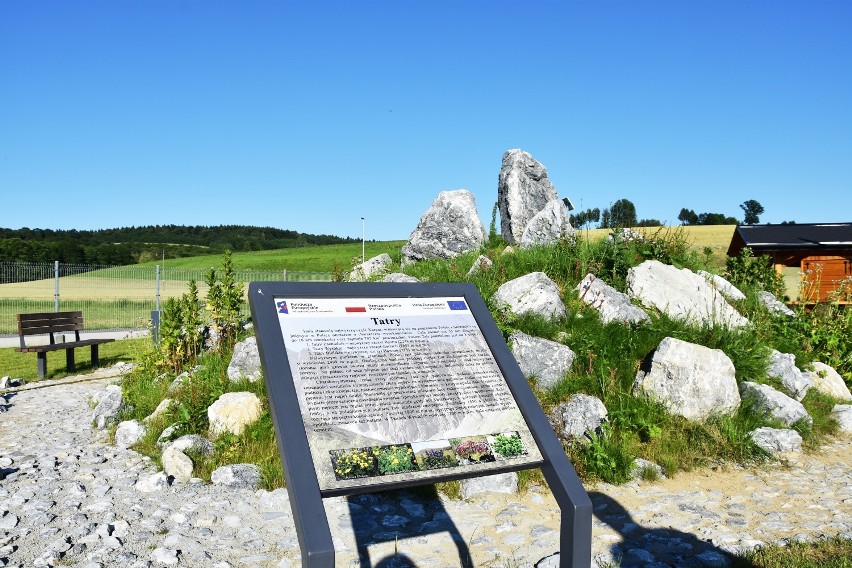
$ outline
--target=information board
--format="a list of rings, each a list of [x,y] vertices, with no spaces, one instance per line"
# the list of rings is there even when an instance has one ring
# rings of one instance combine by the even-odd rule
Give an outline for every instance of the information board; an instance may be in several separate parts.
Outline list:
[[[462,477],[532,467],[543,462],[541,453],[464,297],[364,297],[346,298],[274,296],[274,304],[319,486],[323,492],[406,481],[427,482],[444,477]]]

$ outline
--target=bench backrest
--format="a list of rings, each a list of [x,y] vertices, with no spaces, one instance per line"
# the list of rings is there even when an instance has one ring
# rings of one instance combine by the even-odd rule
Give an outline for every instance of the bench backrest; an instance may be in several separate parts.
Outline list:
[[[28,335],[50,334],[50,344],[55,344],[54,333],[69,332],[73,331],[75,335],[75,342],[80,340],[79,332],[83,329],[83,322],[82,311],[17,314],[18,331],[21,348],[25,347],[24,337]]]

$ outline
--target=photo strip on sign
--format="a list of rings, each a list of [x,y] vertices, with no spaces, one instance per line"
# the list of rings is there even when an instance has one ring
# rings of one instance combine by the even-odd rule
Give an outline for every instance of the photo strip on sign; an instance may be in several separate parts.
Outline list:
[[[408,482],[433,482],[444,477],[463,477],[537,466],[543,458],[501,371],[464,297],[302,297],[276,294],[274,303],[320,490],[338,492],[349,488]]]

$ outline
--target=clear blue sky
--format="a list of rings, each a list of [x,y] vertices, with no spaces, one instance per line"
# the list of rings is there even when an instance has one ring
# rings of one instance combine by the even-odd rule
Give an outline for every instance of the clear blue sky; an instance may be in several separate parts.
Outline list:
[[[91,229],[160,224],[196,225],[245,224],[359,237],[363,215],[368,239],[406,239],[439,191],[466,188],[474,193],[483,223],[488,228],[503,151],[521,147],[544,164],[559,194],[586,210],[626,198],[635,203],[639,217],[675,222],[681,207],[742,217],[739,203],[754,198],[766,207],[761,222],[852,221],[852,3],[847,0],[577,1],[551,2],[484,1],[288,2],[0,0],[0,227]]]

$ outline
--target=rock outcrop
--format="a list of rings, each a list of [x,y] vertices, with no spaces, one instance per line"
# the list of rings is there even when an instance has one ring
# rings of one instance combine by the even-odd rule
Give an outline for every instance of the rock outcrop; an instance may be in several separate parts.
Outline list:
[[[382,276],[386,273],[393,262],[389,254],[384,253],[369,259],[353,268],[352,272],[349,275],[349,281],[356,282],[368,281],[374,277]]]
[[[546,204],[544,208],[531,219],[522,233],[519,243],[522,247],[530,247],[538,245],[549,245],[573,236],[575,232],[570,222],[570,217],[563,201],[559,199],[554,199]]]
[[[806,373],[810,376],[812,387],[822,393],[833,397],[843,401],[848,401],[852,402],[852,394],[839,373],[832,367],[821,362],[816,361],[811,363]]]
[[[104,429],[115,423],[120,412],[123,406],[123,395],[121,387],[117,385],[108,385],[104,390],[99,392],[96,396],[96,406],[93,412],[92,419],[94,426],[98,429]]]
[[[718,290],[730,301],[741,301],[746,299],[745,294],[727,280],[721,276],[717,275],[701,270],[696,273],[703,277],[714,287]]]
[[[633,391],[634,395],[645,395],[665,405],[672,413],[694,421],[704,420],[713,415],[734,413],[739,407],[741,401],[736,381],[734,364],[724,352],[666,336],[656,350],[644,360],[634,382]]]
[[[528,224],[549,202],[558,199],[556,190],[548,178],[546,168],[528,153],[519,149],[507,150],[503,155],[501,168],[498,178],[498,204],[501,220],[501,234],[509,244],[518,244]]]
[[[574,352],[567,346],[557,342],[528,335],[521,332],[515,332],[510,336],[509,341],[512,352],[523,374],[528,378],[535,377],[540,388],[550,388],[563,378],[570,369],[575,356]]]
[[[801,403],[768,385],[745,381],[740,386],[742,398],[753,403],[756,411],[766,413],[771,417],[788,426],[792,426],[800,420],[804,420],[806,424],[811,425],[814,421]]]
[[[708,283],[706,279],[686,268],[682,269],[653,260],[648,260],[637,266],[630,269],[627,277],[628,295],[639,300],[643,305],[657,309],[672,318],[704,326],[723,325],[729,327],[741,327],[748,324],[748,320],[742,316],[726,301],[721,293]]]
[[[617,322],[634,324],[649,321],[649,316],[640,308],[632,304],[629,297],[625,294],[618,291],[589,272],[577,287],[579,296],[582,301],[599,312],[601,320],[605,323]]]
[[[564,441],[568,443],[579,442],[585,443],[590,442],[593,437],[601,435],[601,427],[608,417],[608,412],[602,401],[596,397],[580,393],[571,396],[567,402],[557,405],[551,413],[549,420],[556,434]]]
[[[766,427],[761,427],[749,433],[749,437],[753,440],[756,445],[765,451],[773,455],[802,451],[802,438],[800,434],[794,430],[790,429],[777,429]]]
[[[147,426],[143,423],[137,420],[122,421],[116,429],[114,437],[116,446],[122,448],[128,448],[140,441],[147,433]]]
[[[227,369],[228,378],[232,381],[236,381],[244,378],[251,382],[256,382],[262,378],[262,371],[259,353],[255,337],[250,337],[242,341],[237,343],[234,347],[232,358]]]
[[[262,406],[260,400],[253,392],[232,392],[221,395],[208,409],[208,419],[211,438],[226,432],[238,435],[244,431],[245,427],[258,419],[262,411]]]
[[[420,220],[401,251],[405,264],[420,260],[437,258],[448,259],[467,252],[478,250],[486,242],[486,233],[478,214],[473,194],[465,189],[441,192]]]
[[[549,319],[558,319],[566,316],[567,312],[559,294],[558,286],[543,272],[534,272],[509,281],[500,286],[492,298],[495,304],[502,309],[507,309],[515,315],[534,314]]]
[[[767,370],[767,377],[779,379],[787,393],[797,401],[802,401],[811,385],[812,381],[810,374],[804,373],[795,366],[795,356],[791,354],[781,353],[776,350],[772,350],[769,360],[769,364]]]

